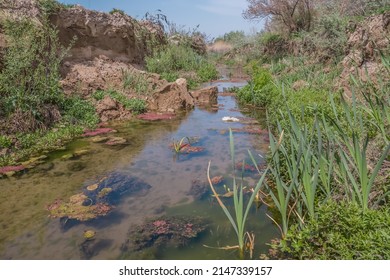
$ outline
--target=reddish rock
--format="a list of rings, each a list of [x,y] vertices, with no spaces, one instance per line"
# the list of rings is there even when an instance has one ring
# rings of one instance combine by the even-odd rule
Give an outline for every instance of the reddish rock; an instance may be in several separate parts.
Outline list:
[[[20,166],[10,166],[0,167],[0,174],[5,174],[9,172],[17,172],[25,169],[26,167],[22,165],[18,165]]]
[[[81,136],[86,137],[95,136],[112,132],[114,132],[115,131],[111,128],[97,128],[99,129],[91,130],[87,130],[83,132],[85,133]]]
[[[159,120],[163,120],[172,119],[176,117],[176,115],[171,113],[153,113],[149,112],[151,113],[147,113],[139,115],[138,116],[139,119],[153,121]]]

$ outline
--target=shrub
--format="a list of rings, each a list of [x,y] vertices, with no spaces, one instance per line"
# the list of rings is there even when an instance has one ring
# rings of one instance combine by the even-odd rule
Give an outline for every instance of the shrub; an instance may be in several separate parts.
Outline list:
[[[8,47],[4,56],[4,67],[0,74],[0,102],[2,106],[3,113],[6,118],[15,113],[19,115],[28,115],[33,117],[35,122],[39,123],[38,127],[46,127],[52,125],[45,120],[46,106],[55,106],[60,105],[64,100],[64,96],[61,91],[59,82],[60,78],[59,70],[60,64],[68,50],[61,46],[58,40],[57,30],[51,26],[46,18],[41,26],[35,26],[32,22],[27,20],[15,21],[6,21],[4,24],[4,31],[6,36]]]
[[[330,202],[320,207],[318,211],[318,219],[309,221],[303,228],[293,227],[280,245],[280,249],[290,257],[296,259],[381,259],[386,260],[390,258],[390,237],[388,230],[390,227],[390,214],[388,210],[373,210],[363,211],[362,208],[354,204]]]
[[[117,13],[122,15],[126,15],[126,14],[123,10],[115,8],[114,8],[108,13],[113,14]]]
[[[63,121],[70,124],[77,125],[85,126],[90,128],[95,126],[99,121],[97,114],[94,107],[91,103],[86,100],[84,100],[79,97],[73,97],[65,100],[63,107],[64,116]]]
[[[12,142],[12,141],[9,137],[4,135],[0,135],[0,149],[3,148],[9,148],[11,146]]]
[[[280,97],[277,96],[281,93],[278,92],[273,80],[271,73],[266,69],[255,66],[250,71],[253,73],[251,82],[240,90],[239,89],[238,95],[239,101],[252,104],[257,106],[266,107]]]
[[[153,56],[146,58],[147,71],[160,74],[164,78],[171,82],[172,82],[182,75],[183,72],[195,72],[197,77],[188,80],[188,84],[195,84],[199,82],[205,82],[218,77],[218,73],[214,65],[209,62],[202,56],[196,53],[190,46],[171,44]]]

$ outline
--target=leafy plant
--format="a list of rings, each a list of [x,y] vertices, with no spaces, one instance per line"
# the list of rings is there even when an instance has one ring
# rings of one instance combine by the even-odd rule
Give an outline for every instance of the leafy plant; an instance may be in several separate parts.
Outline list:
[[[99,118],[94,107],[91,103],[76,96],[66,99],[63,103],[63,110],[64,112],[63,121],[67,124],[79,125],[91,128],[97,125]]]
[[[123,88],[126,89],[132,89],[138,94],[148,94],[149,84],[146,78],[141,74],[132,73],[129,71],[122,71],[123,81]]]
[[[0,135],[0,149],[3,148],[9,148],[11,146],[12,142],[12,141],[8,136],[4,135]]]
[[[6,35],[8,47],[4,56],[4,67],[0,73],[0,99],[4,112],[5,118],[14,113],[33,116],[34,120],[44,126],[48,123],[45,117],[47,106],[60,105],[64,100],[64,96],[60,88],[59,82],[60,78],[59,70],[61,61],[65,56],[68,50],[59,44],[57,30],[49,24],[48,19],[44,19],[42,26],[38,27],[29,20],[11,21],[4,22],[4,30]]]
[[[284,254],[284,258],[302,259],[347,260],[353,259],[372,260],[386,260],[390,258],[390,236],[388,232],[390,225],[390,213],[386,210],[370,210],[364,211],[359,205],[352,203],[330,201],[318,208],[318,218],[307,222],[303,228],[295,226],[291,228],[284,240],[277,246]]]
[[[104,91],[98,90],[93,95],[93,97],[97,100],[102,100],[105,96],[109,96],[113,99],[122,104],[125,108],[130,110],[135,114],[140,114],[146,111],[146,103],[144,100],[137,98],[129,98],[122,93],[119,92],[114,90],[108,90]]]
[[[148,71],[160,74],[164,78],[170,82],[174,81],[185,73],[191,73],[188,78],[188,84],[196,85],[200,82],[205,82],[218,77],[217,72],[214,65],[209,62],[202,56],[196,53],[190,46],[170,44],[163,49],[153,55],[146,58],[146,66]]]
[[[113,14],[117,13],[121,15],[126,15],[126,14],[123,10],[115,8],[114,8],[108,13]]]
[[[230,149],[231,157],[233,168],[233,184],[232,188],[233,190],[234,212],[234,218],[221,199],[216,191],[211,179],[210,174],[210,170],[211,160],[208,166],[207,175],[210,187],[219,205],[222,209],[229,220],[232,226],[236,233],[238,242],[238,248],[240,252],[240,256],[243,257],[244,252],[245,248],[245,242],[246,230],[245,226],[250,209],[252,205],[257,194],[262,186],[263,182],[268,171],[268,169],[264,171],[261,177],[257,183],[245,207],[244,202],[243,183],[242,179],[240,185],[238,185],[235,175],[235,159],[234,142],[232,130],[230,128]]]
[[[190,141],[188,137],[184,137],[179,140],[180,141],[173,140],[171,145],[176,154],[180,153],[180,152],[185,146],[189,145]],[[187,138],[188,143],[184,143],[184,142]]]
[[[362,207],[365,212],[368,209],[370,200],[370,194],[376,177],[382,165],[390,150],[390,143],[384,149],[371,172],[369,170],[367,156],[367,149],[369,141],[368,137],[363,138],[362,135],[364,130],[361,111],[358,107],[356,102],[355,95],[353,95],[353,101],[350,107],[343,98],[342,103],[345,115],[349,125],[352,129],[352,138],[338,124],[339,116],[336,114],[335,118],[330,118],[331,121],[338,133],[335,139],[340,147],[346,147],[346,151],[342,148],[339,149],[340,160],[339,163],[340,169],[347,175],[352,188],[350,192],[353,200],[357,198],[358,202]],[[342,176],[345,182],[345,176]]]

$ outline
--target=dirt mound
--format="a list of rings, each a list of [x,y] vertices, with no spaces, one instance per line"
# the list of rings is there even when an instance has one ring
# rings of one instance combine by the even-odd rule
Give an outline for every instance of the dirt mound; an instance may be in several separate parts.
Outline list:
[[[139,64],[143,63],[145,55],[149,52],[147,41],[151,39],[153,35],[150,31],[151,27],[147,25],[149,28],[143,27],[147,24],[141,24],[136,20],[127,15],[119,13],[110,14],[106,13],[88,10],[78,5],[71,8],[64,8],[51,16],[52,23],[56,26],[59,31],[60,42],[66,46],[70,44],[75,36],[77,38],[71,50],[71,60],[86,59],[92,59],[100,55],[104,55],[110,58],[127,62]],[[156,27],[154,27],[154,34],[159,34],[155,37],[160,39],[159,43],[163,43],[161,33],[156,31]]]
[[[78,93],[86,99],[92,99],[92,95],[98,90],[115,90],[122,93],[129,98],[137,98],[145,100],[149,110],[160,112],[175,112],[179,110],[192,108],[194,105],[193,97],[188,93],[186,79],[180,79],[174,83],[169,83],[165,80],[161,79],[159,75],[139,70],[127,63],[113,60],[105,56],[101,55],[93,60],[77,61],[69,61],[65,63],[62,69],[63,78],[61,82],[63,88],[66,94]],[[132,116],[122,105],[106,95],[102,100],[95,102],[95,106],[103,122],[115,119],[127,119]]]
[[[344,69],[341,75],[341,85],[344,89],[347,95],[351,94],[349,83],[350,75],[358,76],[363,81],[367,81],[369,76],[374,83],[376,83],[381,73],[385,73],[381,61],[381,55],[389,49],[390,23],[390,12],[388,12],[383,14],[370,17],[365,20],[355,28],[354,32],[349,36],[347,48],[347,55],[342,62]]]

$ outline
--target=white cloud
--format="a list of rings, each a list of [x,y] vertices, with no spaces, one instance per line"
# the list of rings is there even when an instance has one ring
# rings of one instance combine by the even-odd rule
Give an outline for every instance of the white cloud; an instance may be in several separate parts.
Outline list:
[[[234,16],[241,15],[242,11],[246,8],[247,8],[247,1],[245,0],[207,0],[208,3],[204,5],[198,5],[199,8],[210,13],[229,16]]]

